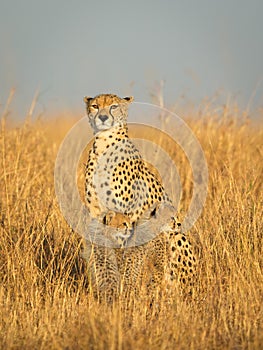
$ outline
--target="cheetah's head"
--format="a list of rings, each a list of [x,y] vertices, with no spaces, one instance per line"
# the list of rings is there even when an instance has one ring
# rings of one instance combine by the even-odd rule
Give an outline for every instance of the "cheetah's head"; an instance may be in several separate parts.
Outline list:
[[[127,123],[128,105],[133,101],[133,97],[129,97],[121,98],[116,95],[110,94],[102,94],[93,98],[91,97],[84,97],[84,101],[86,104],[87,109],[87,113],[90,123],[91,127],[93,128],[94,134],[111,128],[117,126],[122,126]]]

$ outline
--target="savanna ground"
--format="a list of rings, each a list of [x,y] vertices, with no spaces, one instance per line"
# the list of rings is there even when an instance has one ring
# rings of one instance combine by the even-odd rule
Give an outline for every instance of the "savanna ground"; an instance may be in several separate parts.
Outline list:
[[[187,120],[203,148],[209,168],[209,180],[208,195],[202,215],[189,233],[190,238],[196,246],[201,263],[192,297],[182,298],[176,293],[161,297],[158,303],[158,310],[149,310],[144,297],[147,291],[141,289],[141,298],[126,301],[128,306],[123,313],[122,303],[117,302],[111,307],[98,303],[89,292],[87,266],[80,256],[81,238],[69,228],[58,207],[54,191],[54,164],[60,143],[74,121],[62,116],[56,119],[31,121],[27,119],[19,127],[9,126],[8,116],[3,115],[1,121],[0,154],[0,310],[0,348],[5,349],[204,349],[262,349],[263,345],[263,247],[262,243],[263,223],[262,205],[263,201],[262,183],[263,175],[263,136],[262,119],[252,123],[241,111],[226,106],[215,110],[204,108]],[[192,193],[191,171],[183,153],[172,151],[183,186],[183,194],[179,212],[186,212]]]

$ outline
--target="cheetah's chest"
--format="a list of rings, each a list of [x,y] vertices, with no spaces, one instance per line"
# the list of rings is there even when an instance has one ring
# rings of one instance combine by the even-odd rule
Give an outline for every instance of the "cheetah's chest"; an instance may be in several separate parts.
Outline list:
[[[89,156],[86,175],[86,192],[88,201],[91,207],[91,214],[96,217],[100,217],[109,210],[127,215],[133,223],[139,218],[150,208],[154,208],[159,203],[165,200],[165,194],[163,186],[153,173],[149,169],[146,162],[142,159],[139,152],[129,138],[116,138],[109,144],[103,145],[103,152],[95,142]]]
[[[86,172],[86,193],[89,205],[98,207],[96,217],[107,210],[111,210],[124,213],[126,207],[125,202],[128,202],[127,198],[128,194],[133,199],[132,190],[134,181],[138,175],[136,172],[136,167],[132,169],[131,165],[140,159],[140,154],[132,143],[126,139],[122,139],[118,140],[114,140],[111,144],[107,144],[103,152],[98,152],[98,148],[95,143],[90,152]],[[124,194],[126,191],[126,197]]]

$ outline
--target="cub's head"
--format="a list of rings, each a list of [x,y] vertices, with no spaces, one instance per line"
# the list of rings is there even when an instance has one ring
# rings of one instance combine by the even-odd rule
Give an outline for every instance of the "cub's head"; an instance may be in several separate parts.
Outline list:
[[[116,126],[121,126],[126,124],[127,122],[128,108],[129,104],[133,101],[133,97],[129,97],[121,98],[115,95],[109,94],[102,94],[93,98],[91,97],[84,97],[84,102],[86,103],[87,113],[90,123],[90,124],[93,129],[95,134],[101,131],[109,129]]]

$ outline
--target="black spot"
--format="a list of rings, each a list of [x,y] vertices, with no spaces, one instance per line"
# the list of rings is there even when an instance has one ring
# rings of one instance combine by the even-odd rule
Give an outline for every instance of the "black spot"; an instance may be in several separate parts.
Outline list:
[[[156,206],[154,209],[150,214],[150,216],[154,217],[156,214]],[[144,204],[146,205],[146,201]]]
[[[181,240],[178,240],[177,244],[179,245],[177,246],[182,246],[182,244]]]
[[[105,193],[108,195],[112,194],[111,193],[111,190],[109,190]]]

